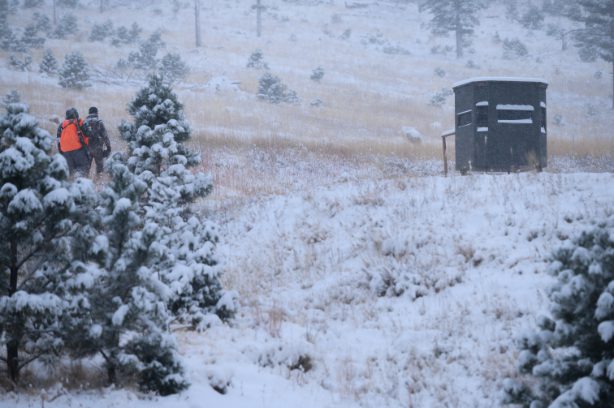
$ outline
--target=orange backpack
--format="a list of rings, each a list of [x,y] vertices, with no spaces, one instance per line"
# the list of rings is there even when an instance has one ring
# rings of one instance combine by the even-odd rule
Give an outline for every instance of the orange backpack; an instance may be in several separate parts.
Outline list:
[[[83,120],[68,119],[63,121],[61,126],[60,147],[62,152],[68,152],[78,150],[88,145],[88,139],[84,134],[81,127],[83,126]]]

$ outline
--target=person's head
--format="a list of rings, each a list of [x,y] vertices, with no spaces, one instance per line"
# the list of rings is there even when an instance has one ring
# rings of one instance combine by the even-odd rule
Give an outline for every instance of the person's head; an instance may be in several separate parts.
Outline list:
[[[71,108],[69,108],[66,112],[66,119],[77,119],[79,118],[78,111],[73,107]]]
[[[98,115],[98,108],[94,106],[93,106],[89,108],[88,114],[93,115]]]

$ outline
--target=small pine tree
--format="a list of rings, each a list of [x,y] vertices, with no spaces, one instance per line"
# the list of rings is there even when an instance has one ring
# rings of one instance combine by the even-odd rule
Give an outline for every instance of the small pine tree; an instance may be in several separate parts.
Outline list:
[[[541,29],[543,26],[545,17],[543,12],[538,6],[534,5],[530,5],[520,18],[520,22],[522,26],[528,29],[534,30]]]
[[[58,63],[51,50],[47,49],[44,53],[42,60],[39,66],[39,73],[54,74],[58,71]]]
[[[21,42],[27,47],[38,49],[38,48],[42,48],[45,42],[45,38],[38,36],[38,29],[36,25],[28,25],[25,29],[22,36]]]
[[[158,62],[156,58],[158,51],[166,45],[162,40],[160,32],[155,32],[145,41],[140,44],[138,52],[131,52],[128,57],[128,61],[134,68],[146,71],[150,71],[155,70]]]
[[[51,26],[51,22],[50,18],[46,15],[36,12],[34,14],[34,20],[33,24],[37,30],[38,32],[42,32],[48,35],[50,34],[52,30]]]
[[[295,91],[288,89],[286,85],[282,83],[280,78],[268,72],[261,77],[259,82],[258,97],[263,100],[276,104],[283,102],[290,103],[298,103],[298,98]]]
[[[189,73],[189,69],[185,62],[182,61],[180,55],[175,53],[168,53],[161,59],[159,71],[162,76],[164,80],[171,84],[177,81],[184,79]]]
[[[29,71],[32,61],[32,57],[27,54],[20,58],[15,55],[11,55],[9,58],[9,63],[10,67],[16,70],[21,71]]]
[[[67,36],[76,34],[78,31],[78,21],[77,17],[73,14],[65,14],[60,18],[56,27],[51,36],[57,39],[65,39]]]
[[[65,88],[72,88],[81,89],[90,86],[89,80],[88,67],[86,62],[80,52],[73,52],[65,56],[65,60],[59,75],[59,84]]]
[[[313,70],[312,74],[310,77],[311,80],[318,82],[320,82],[324,75],[324,69],[321,67],[317,67],[317,68]]]
[[[268,70],[269,69],[268,65],[264,60],[263,54],[261,50],[258,49],[252,53],[249,58],[246,66],[247,68]]]
[[[557,278],[557,282],[549,292],[552,318],[542,317],[538,322],[539,329],[535,332],[524,335],[520,342],[519,368],[524,377],[519,380],[508,379],[505,383],[506,401],[533,407],[551,406],[562,407],[590,406],[603,407],[611,406],[614,395],[614,218],[612,216],[591,231],[583,233],[569,245],[562,248],[555,253],[551,271]]]
[[[114,29],[112,21],[108,20],[101,24],[94,24],[91,32],[89,37],[89,41],[94,42],[98,41],[99,42],[103,41],[107,38],[113,36],[115,30]]]
[[[19,94],[16,90],[12,90],[4,96],[3,101],[4,106],[7,107],[11,104],[18,103],[22,100]]]

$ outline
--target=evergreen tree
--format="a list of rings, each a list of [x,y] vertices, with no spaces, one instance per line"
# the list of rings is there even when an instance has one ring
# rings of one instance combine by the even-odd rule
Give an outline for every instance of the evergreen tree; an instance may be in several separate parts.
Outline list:
[[[428,0],[420,5],[420,11],[428,10],[432,15],[429,26],[433,34],[438,35],[444,35],[450,32],[454,32],[456,40],[456,52],[457,58],[463,57],[463,49],[470,44],[470,37],[474,31],[474,27],[480,23],[475,14],[482,8],[481,0]]]
[[[576,36],[577,46],[586,54],[592,54],[596,55],[603,60],[612,64],[612,109],[614,109],[614,0],[578,0],[581,8],[580,12],[572,14],[572,17],[584,24],[584,27],[578,30]]]
[[[158,62],[156,58],[158,51],[166,45],[162,40],[160,32],[155,32],[145,41],[140,44],[138,52],[132,52],[129,54],[128,61],[134,68],[146,71],[150,71],[155,70]]]
[[[108,163],[112,179],[101,194],[100,206],[95,210],[99,218],[92,223],[102,234],[89,240],[89,261],[98,267],[90,267],[93,282],[87,293],[87,302],[70,302],[81,305],[80,309],[75,309],[65,328],[68,348],[76,358],[98,354],[104,359],[108,382],[122,387],[128,379],[137,377],[141,390],[166,395],[178,392],[187,387],[177,353],[174,339],[169,330],[171,318],[167,305],[171,289],[159,279],[159,274],[155,267],[158,263],[166,261],[166,253],[159,243],[163,238],[163,231],[144,217],[143,203],[147,194],[148,185],[129,171],[120,154],[116,154]]]
[[[25,29],[23,33],[21,41],[26,47],[35,48],[42,48],[45,42],[45,38],[38,36],[38,29],[36,25],[28,25]]]
[[[50,49],[47,49],[44,53],[43,58],[39,66],[39,73],[54,74],[57,72],[58,66],[57,61]]]
[[[213,314],[223,319],[229,317],[234,309],[231,294],[223,291],[219,282],[219,267],[215,255],[215,248],[218,238],[213,224],[201,221],[191,211],[190,204],[208,195],[212,188],[210,176],[199,172],[194,173],[189,169],[200,163],[200,156],[184,144],[190,137],[190,128],[184,117],[183,109],[169,85],[164,83],[158,75],[152,75],[147,86],[138,92],[136,97],[129,105],[129,112],[134,116],[134,124],[123,123],[120,129],[122,136],[128,141],[129,155],[127,165],[130,170],[148,185],[147,199],[144,205],[146,220],[163,232],[159,241],[160,251],[167,255],[151,267],[172,290],[172,294],[167,303],[179,320],[191,322],[195,326],[204,326]]]
[[[52,34],[53,38],[61,39],[65,39],[68,35],[72,35],[78,33],[78,21],[77,17],[73,14],[65,14],[60,18],[56,27]]]
[[[189,74],[189,69],[185,62],[182,61],[179,54],[173,53],[168,53],[161,59],[159,71],[165,81],[171,84],[177,81],[185,78]]]
[[[296,92],[290,89],[282,82],[280,78],[268,72],[266,72],[259,81],[258,98],[277,104],[282,102],[291,103],[298,103],[299,100]]]
[[[65,60],[59,75],[59,84],[65,88],[72,88],[81,89],[90,86],[88,70],[87,64],[80,52],[73,52],[65,56]]]
[[[584,233],[572,243],[555,253],[551,270],[557,277],[557,282],[549,292],[552,318],[542,317],[538,322],[539,329],[522,337],[520,344],[521,350],[518,363],[520,370],[526,376],[520,380],[506,380],[505,387],[508,402],[520,403],[531,407],[610,407],[614,398],[614,216],[610,218],[591,231]]]
[[[86,186],[68,187],[64,181],[69,174],[65,160],[59,155],[49,156],[53,140],[49,133],[39,128],[35,119],[29,115],[27,105],[12,102],[7,107],[7,114],[0,119],[0,345],[6,349],[6,357],[0,357],[7,365],[8,376],[14,382],[18,382],[20,370],[30,362],[41,357],[51,358],[63,347],[61,322],[69,306],[65,296],[67,289],[66,280],[74,276],[70,266],[72,259],[71,245],[74,232],[80,229],[74,221],[74,216],[82,208],[83,196],[88,195]]]

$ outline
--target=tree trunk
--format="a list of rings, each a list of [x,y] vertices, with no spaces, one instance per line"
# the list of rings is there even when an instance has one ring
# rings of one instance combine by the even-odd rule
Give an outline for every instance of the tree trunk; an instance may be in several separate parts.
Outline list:
[[[201,47],[202,45],[200,26],[200,7],[199,0],[195,0],[194,4],[195,10],[195,35],[196,47]]]
[[[53,0],[53,24],[56,25],[57,23],[56,3],[56,0]]]
[[[19,379],[19,357],[18,352],[19,348],[18,345],[18,341],[12,340],[7,343],[7,365],[8,373],[9,377],[13,383],[17,383]]]
[[[613,54],[612,69],[612,104],[612,109],[614,109],[614,56]]]
[[[99,7],[99,11],[101,14],[104,10],[104,0],[100,0]]]
[[[260,37],[261,35],[261,12],[262,8],[261,4],[261,0],[257,0],[256,11],[257,9],[257,37]]]
[[[9,340],[7,343],[7,368],[10,379],[15,383],[17,383],[19,375],[19,337],[15,331],[16,327],[13,327],[12,333],[9,331]],[[17,252],[17,243],[14,241],[10,241],[10,272],[8,294],[9,297],[13,296],[17,290],[18,273]]]
[[[462,36],[463,36],[462,30],[463,30],[461,23],[460,12],[460,5],[455,1],[455,26],[456,48],[456,54],[457,58],[463,57],[463,40]]]

